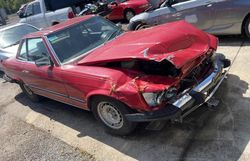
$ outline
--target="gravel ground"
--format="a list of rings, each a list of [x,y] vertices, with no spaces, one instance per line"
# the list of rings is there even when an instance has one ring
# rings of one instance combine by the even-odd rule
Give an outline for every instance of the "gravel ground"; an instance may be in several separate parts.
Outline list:
[[[69,160],[72,161],[84,161],[95,160],[91,156],[81,152],[78,148],[74,148],[59,140],[53,137],[49,133],[40,130],[16,118],[11,116],[4,112],[0,112],[0,138],[2,138],[0,141],[0,160],[5,161],[28,161],[33,160],[31,161],[39,160],[44,161],[42,160],[65,161]]]

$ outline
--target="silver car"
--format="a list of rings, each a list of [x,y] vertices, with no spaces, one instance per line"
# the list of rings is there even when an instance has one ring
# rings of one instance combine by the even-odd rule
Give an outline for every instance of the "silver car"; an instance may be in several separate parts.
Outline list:
[[[129,25],[129,30],[136,30],[149,27],[150,26],[161,24],[168,22],[180,20],[184,20],[207,32],[217,35],[223,35],[244,34],[250,38],[250,0],[164,0],[166,1],[159,0],[150,0],[155,2],[151,4],[153,7],[149,10],[132,18]],[[156,5],[156,1],[160,4]]]
[[[18,24],[1,29],[0,30],[0,71],[3,71],[2,66],[2,61],[11,57],[15,56],[17,52],[19,44],[19,42],[24,35],[34,32],[38,31],[38,29],[28,24],[20,24],[22,23]]]

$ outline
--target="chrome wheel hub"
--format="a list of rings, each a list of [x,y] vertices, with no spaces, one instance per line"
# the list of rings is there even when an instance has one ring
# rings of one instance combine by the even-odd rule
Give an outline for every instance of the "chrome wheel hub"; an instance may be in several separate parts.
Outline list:
[[[118,129],[122,127],[123,125],[123,119],[121,113],[117,110],[115,106],[110,103],[106,102],[100,102],[97,107],[98,114],[103,122],[108,126],[114,129]]]

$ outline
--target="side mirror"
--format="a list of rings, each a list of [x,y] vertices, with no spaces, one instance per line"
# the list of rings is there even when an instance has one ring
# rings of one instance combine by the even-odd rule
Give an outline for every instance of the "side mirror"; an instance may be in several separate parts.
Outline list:
[[[46,56],[42,56],[41,58],[35,60],[35,63],[37,67],[46,66],[53,66],[54,64],[50,57]]]

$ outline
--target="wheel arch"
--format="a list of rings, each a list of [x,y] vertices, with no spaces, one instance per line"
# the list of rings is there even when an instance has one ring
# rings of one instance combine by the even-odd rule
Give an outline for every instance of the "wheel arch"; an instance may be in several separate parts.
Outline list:
[[[142,25],[147,25],[147,24],[140,20],[130,23],[128,28],[130,29],[128,30],[134,31],[132,30],[136,30],[137,26]]]
[[[248,13],[247,13],[242,22],[241,31],[241,33],[245,35],[246,34],[244,30],[244,27],[246,22],[249,17],[250,19],[250,12]]]
[[[116,96],[110,94],[106,92],[99,92],[101,91],[93,93],[92,93],[87,96],[87,106],[90,111],[92,111],[91,103],[95,98],[100,97],[104,97],[112,99],[121,103],[128,107],[131,111],[132,110],[129,105],[128,105],[122,101]]]

